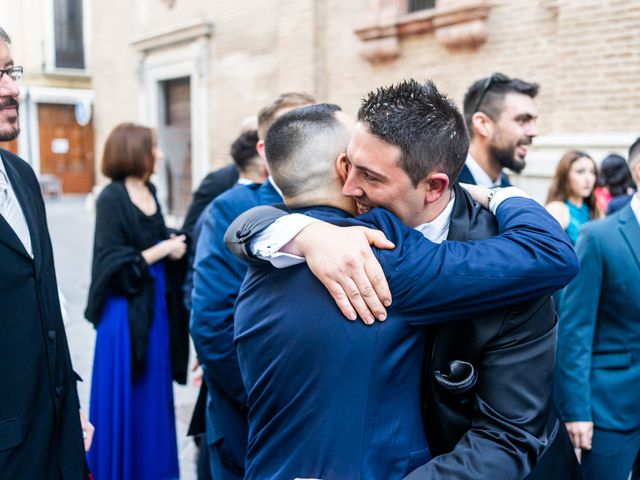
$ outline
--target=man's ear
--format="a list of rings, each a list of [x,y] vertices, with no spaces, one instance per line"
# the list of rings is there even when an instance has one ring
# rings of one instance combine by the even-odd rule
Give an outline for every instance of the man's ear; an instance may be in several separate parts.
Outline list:
[[[343,152],[337,157],[336,162],[336,171],[338,176],[343,184],[346,182],[348,175],[350,164],[348,159],[346,153]]]
[[[473,133],[486,138],[492,136],[493,132],[494,122],[489,116],[482,112],[475,112],[472,117],[472,126],[474,131]]]
[[[261,159],[263,160],[265,164],[267,163],[266,156],[264,140],[261,139],[257,142],[256,146],[256,150]]]
[[[449,178],[447,174],[437,172],[439,173],[432,173],[418,183],[418,188],[424,189],[425,203],[433,203],[441,198],[448,190],[450,183]]]

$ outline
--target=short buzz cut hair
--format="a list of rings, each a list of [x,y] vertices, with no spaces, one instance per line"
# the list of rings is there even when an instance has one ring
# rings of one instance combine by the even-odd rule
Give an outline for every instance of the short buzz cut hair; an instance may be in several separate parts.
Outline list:
[[[503,108],[504,98],[508,93],[516,93],[535,98],[539,90],[539,85],[519,79],[510,77],[501,73],[497,72],[489,76],[478,80],[471,85],[464,96],[463,105],[464,116],[467,128],[471,137],[473,137],[472,118],[475,113],[481,111],[495,121],[499,118]]]
[[[311,193],[328,185],[332,178],[331,172],[335,172],[335,161],[345,150],[350,137],[350,132],[334,114],[342,109],[336,104],[315,104],[294,109],[279,117],[268,130],[265,141],[265,149],[271,175],[285,197],[294,197],[302,194]]]
[[[280,95],[272,102],[261,109],[258,114],[258,133],[259,139],[265,139],[267,131],[276,118],[279,111],[286,108],[293,108],[317,103],[314,97],[308,94],[299,92],[288,92]]]
[[[379,88],[376,92],[372,92],[363,100],[356,119],[366,125],[371,133],[385,142],[399,147],[401,151],[400,166],[409,176],[414,186],[431,173],[440,172],[447,174],[451,185],[456,181],[463,167],[468,152],[469,142],[462,116],[452,101],[439,91],[433,82],[420,83],[413,79],[409,79],[395,85]]]
[[[630,147],[629,150],[627,163],[633,179],[637,186],[640,187],[640,178],[635,174],[635,170],[637,166],[640,162],[640,137],[638,137]]]
[[[6,43],[7,44],[11,44],[11,40],[9,36],[4,29],[0,26],[0,41],[2,41]]]
[[[154,134],[150,128],[130,123],[121,123],[112,130],[105,143],[101,167],[102,173],[107,177],[113,180],[123,180],[127,177],[132,176],[147,180],[153,171],[154,157],[153,151],[154,147]]]

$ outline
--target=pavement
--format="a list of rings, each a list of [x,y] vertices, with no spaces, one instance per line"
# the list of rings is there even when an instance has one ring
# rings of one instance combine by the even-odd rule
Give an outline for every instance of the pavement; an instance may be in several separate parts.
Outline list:
[[[58,198],[48,199],[46,205],[49,228],[53,245],[58,283],[66,300],[66,311],[65,326],[74,368],[84,381],[78,384],[78,392],[82,408],[85,412],[89,412],[89,398],[95,338],[95,329],[83,316],[89,289],[94,228],[94,214],[85,207],[87,197],[68,195]],[[174,383],[174,397],[181,479],[186,480],[196,480],[195,456],[196,448],[191,438],[185,436],[198,392],[189,380],[187,386],[181,386]]]

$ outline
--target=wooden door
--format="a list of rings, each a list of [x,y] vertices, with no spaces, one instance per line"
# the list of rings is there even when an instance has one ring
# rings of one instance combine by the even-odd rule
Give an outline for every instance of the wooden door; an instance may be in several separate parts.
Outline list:
[[[62,182],[63,193],[89,193],[94,185],[94,135],[92,122],[85,126],[80,126],[75,120],[74,105],[46,104],[38,104],[39,133],[40,147],[40,170],[42,174],[51,174],[59,178]]]
[[[163,168],[167,171],[168,205],[170,213],[181,215],[185,214],[191,198],[191,178],[192,170],[191,147],[191,109],[190,78],[180,78],[162,82],[162,87],[164,110],[161,115],[158,131],[158,144],[164,155],[164,163]]]
[[[0,141],[0,148],[10,151],[16,154],[18,153],[18,148],[17,139],[12,140],[7,142],[4,142]]]

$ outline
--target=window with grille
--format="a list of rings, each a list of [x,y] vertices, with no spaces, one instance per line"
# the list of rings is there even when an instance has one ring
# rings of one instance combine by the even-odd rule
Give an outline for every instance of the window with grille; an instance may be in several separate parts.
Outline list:
[[[83,0],[53,0],[54,8],[55,68],[85,69],[83,22]]]
[[[408,0],[408,12],[414,12],[427,9],[431,9],[435,7],[435,0]]]

